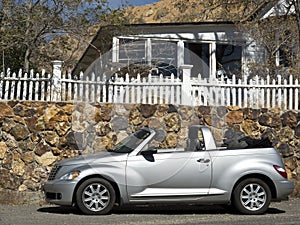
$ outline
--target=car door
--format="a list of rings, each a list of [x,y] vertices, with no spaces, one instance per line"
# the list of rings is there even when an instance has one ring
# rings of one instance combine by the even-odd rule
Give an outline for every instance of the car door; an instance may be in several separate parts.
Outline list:
[[[188,152],[184,151],[178,152],[164,152],[162,149],[162,152],[151,154],[151,153],[132,156],[128,157],[126,168],[126,181],[128,197],[131,202],[144,200],[151,201],[151,200],[155,201],[159,200],[164,202],[171,201],[175,199],[190,198],[196,199],[208,194],[211,181],[211,162],[209,154],[207,151]]]

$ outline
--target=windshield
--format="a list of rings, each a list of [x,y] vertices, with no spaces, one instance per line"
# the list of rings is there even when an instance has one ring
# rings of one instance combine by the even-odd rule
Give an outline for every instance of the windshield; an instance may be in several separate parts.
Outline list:
[[[109,151],[120,153],[129,153],[133,151],[138,145],[142,143],[142,141],[146,139],[150,134],[150,132],[142,129],[131,135],[127,137],[121,141],[111,149]]]

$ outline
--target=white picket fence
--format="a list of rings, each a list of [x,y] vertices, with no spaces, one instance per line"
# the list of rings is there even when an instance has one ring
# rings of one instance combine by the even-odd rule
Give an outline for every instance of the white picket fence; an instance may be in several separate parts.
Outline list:
[[[9,69],[6,74],[2,72],[0,76],[0,100],[28,100],[51,101],[51,82],[52,82],[50,74],[46,74],[44,70],[41,74],[37,73],[35,75],[33,70],[28,73],[22,73],[21,69],[18,73],[10,73]]]
[[[245,77],[242,79],[238,79],[233,75],[232,79],[225,79],[222,77],[218,80],[209,80],[200,78],[192,80],[192,101],[194,105],[230,106],[230,105],[248,108],[279,108],[285,110],[287,109],[292,110],[298,110],[300,101],[299,94],[300,88],[298,79],[294,79],[292,75],[287,79],[283,79],[279,74],[276,79],[271,79],[269,75],[264,79],[257,76],[253,79],[248,79]]]
[[[95,73],[85,78],[82,72],[76,79],[70,74],[62,76],[59,67],[54,69],[53,74],[47,74],[43,72],[39,74],[32,71],[29,73],[11,73],[8,71],[5,75],[1,72],[0,83],[0,99],[5,100],[57,101],[92,102],[102,102],[136,104],[138,103],[151,104],[201,105],[208,106],[227,106],[232,105],[241,107],[258,108],[277,108],[293,110],[299,110],[299,81],[292,76],[287,80],[278,75],[276,79],[270,79],[269,75],[265,79],[257,77],[249,80],[245,77],[242,79],[236,79],[234,75],[231,80],[223,77],[216,79],[190,78],[191,67],[187,67],[183,68],[183,72],[182,79],[172,76],[168,77],[150,75],[145,78],[141,78],[139,74],[135,78],[131,78],[128,74],[124,77],[120,77],[116,74],[113,80],[103,76],[102,80]]]

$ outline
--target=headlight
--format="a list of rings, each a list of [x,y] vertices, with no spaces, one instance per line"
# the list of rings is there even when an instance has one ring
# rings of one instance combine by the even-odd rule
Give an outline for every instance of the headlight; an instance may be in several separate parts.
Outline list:
[[[73,180],[79,176],[80,175],[80,171],[73,171],[71,172],[66,174],[61,177],[60,180]]]

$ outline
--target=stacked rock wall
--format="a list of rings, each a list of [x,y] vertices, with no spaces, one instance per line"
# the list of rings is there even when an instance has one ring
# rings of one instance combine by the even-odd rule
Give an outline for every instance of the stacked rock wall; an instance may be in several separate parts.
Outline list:
[[[167,105],[145,105],[104,104],[28,102],[9,101],[11,102],[0,102],[0,203],[13,204],[24,204],[42,201],[41,185],[46,179],[54,163],[60,160],[107,149],[111,147],[119,141],[141,127],[147,126],[164,130],[165,138],[160,144],[160,148],[172,148],[185,145],[189,126],[195,124],[202,124],[210,127],[214,134],[218,143],[234,144],[234,141],[241,137],[247,136],[255,139],[264,137],[268,137],[284,158],[289,177],[297,183],[293,196],[300,196],[300,111],[282,111],[275,109],[243,109],[236,107],[212,107],[198,106],[194,107]]]

